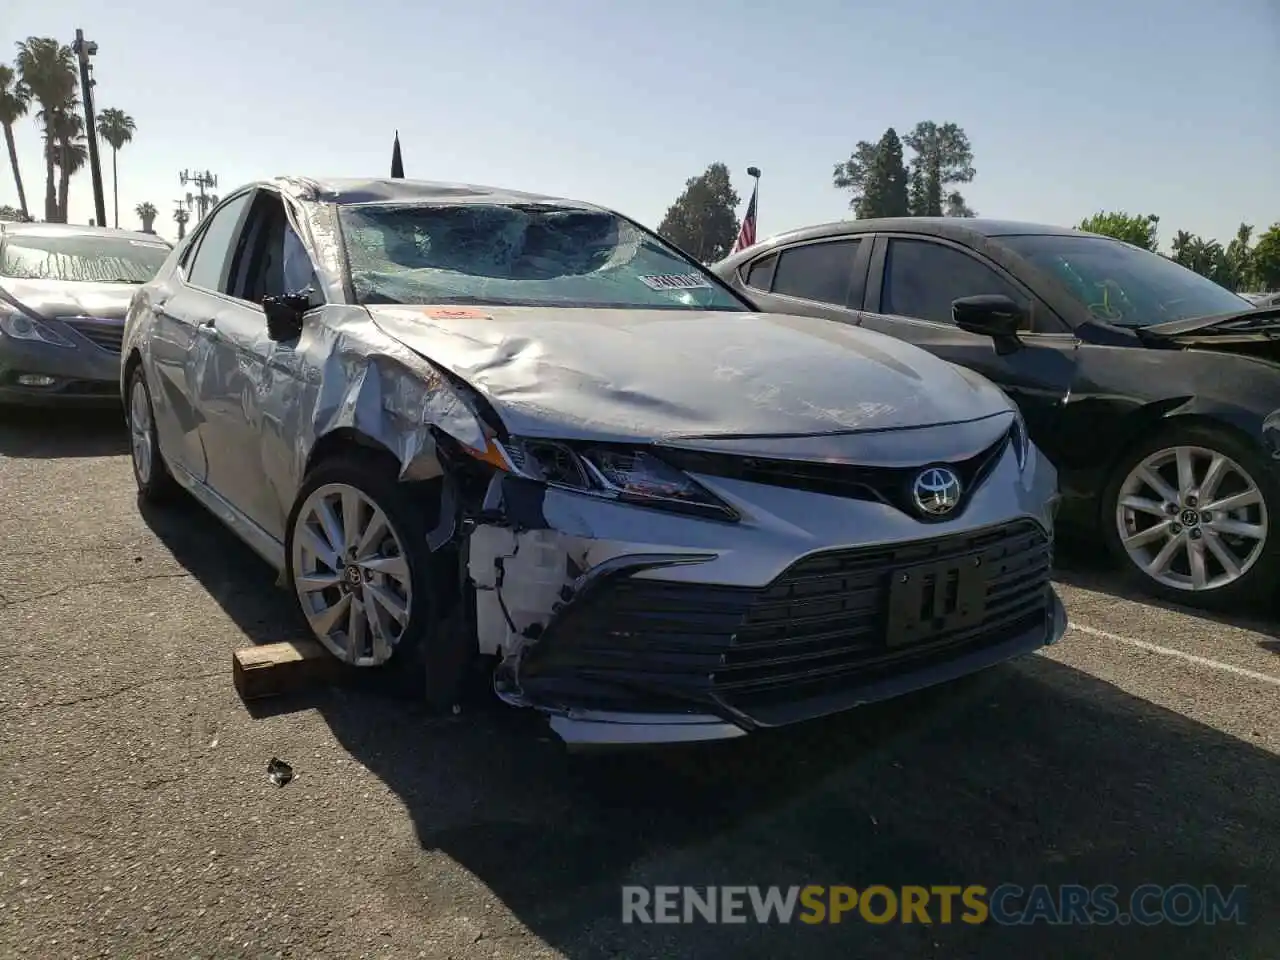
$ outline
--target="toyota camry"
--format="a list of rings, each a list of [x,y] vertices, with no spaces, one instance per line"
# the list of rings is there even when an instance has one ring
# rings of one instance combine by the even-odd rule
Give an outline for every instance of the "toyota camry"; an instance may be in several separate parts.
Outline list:
[[[222,201],[135,299],[126,323],[121,381],[140,496],[155,500],[184,487],[274,567],[318,641],[350,667],[393,670],[442,707],[471,669],[486,668],[501,699],[543,712],[568,743],[670,742],[730,737],[844,710],[971,673],[1060,640],[1066,617],[1049,579],[1057,480],[1007,396],[983,378],[891,337],[815,318],[761,314],[691,258],[624,216],[584,203],[489,188],[398,180],[338,181],[286,178],[245,186]]]

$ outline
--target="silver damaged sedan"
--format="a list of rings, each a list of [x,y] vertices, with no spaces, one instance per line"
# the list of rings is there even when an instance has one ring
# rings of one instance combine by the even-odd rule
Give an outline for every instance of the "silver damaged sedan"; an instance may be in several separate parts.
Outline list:
[[[1057,479],[1004,394],[986,381],[894,338],[812,318],[757,314],[692,259],[620,214],[582,203],[482,187],[396,180],[338,181],[287,178],[249,185],[223,200],[135,299],[126,322],[121,380],[140,495],[158,499],[181,485],[274,566],[321,644],[351,666],[393,670],[436,706],[451,704],[464,678],[483,666],[502,700],[542,711],[569,744],[714,740],[817,717],[956,678],[1059,641],[1067,620],[1049,579]]]

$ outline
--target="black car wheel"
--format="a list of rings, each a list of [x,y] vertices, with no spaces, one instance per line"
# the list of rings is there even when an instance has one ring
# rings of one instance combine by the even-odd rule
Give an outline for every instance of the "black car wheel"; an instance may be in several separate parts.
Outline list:
[[[1140,443],[1118,466],[1104,495],[1101,520],[1109,549],[1141,587],[1169,599],[1200,607],[1222,607],[1266,596],[1280,571],[1280,536],[1271,532],[1270,520],[1280,517],[1280,488],[1271,465],[1254,446],[1230,433],[1199,424],[1172,427]]]
[[[160,450],[154,415],[154,410],[142,366],[138,364],[130,376],[127,412],[133,471],[140,495],[146,500],[156,502],[165,500],[174,491],[175,483],[165,463]]]
[[[288,522],[286,548],[287,577],[299,608],[318,641],[340,660],[355,667],[386,667],[399,691],[424,697],[431,706],[446,707],[456,702],[474,650],[467,636],[446,628],[449,621],[442,616],[442,583],[448,583],[447,561],[429,551],[427,537],[433,511],[426,492],[398,482],[394,461],[375,455],[343,455],[322,462],[309,473],[298,493]]]

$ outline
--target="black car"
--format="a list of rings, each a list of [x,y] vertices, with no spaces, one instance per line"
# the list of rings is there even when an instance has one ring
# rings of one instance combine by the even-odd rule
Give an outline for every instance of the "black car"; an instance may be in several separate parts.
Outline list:
[[[1109,238],[1057,227],[979,219],[902,218],[842,222],[806,228],[769,239],[714,265],[715,272],[764,311],[826,317],[903,339],[988,377],[1009,393],[1022,409],[1031,437],[1058,467],[1063,498],[1059,521],[1065,532],[1098,531],[1135,579],[1157,594],[1200,606],[1222,606],[1268,594],[1280,573],[1280,531],[1271,535],[1270,518],[1280,518],[1280,308],[1261,308],[1166,258]]]

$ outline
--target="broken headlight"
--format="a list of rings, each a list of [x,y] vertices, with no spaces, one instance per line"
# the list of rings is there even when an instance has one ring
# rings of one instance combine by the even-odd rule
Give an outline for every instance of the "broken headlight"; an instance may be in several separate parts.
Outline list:
[[[552,486],[609,499],[723,520],[738,520],[736,512],[683,472],[643,449],[597,445],[572,446],[558,441],[514,438],[502,448],[515,473]]]

